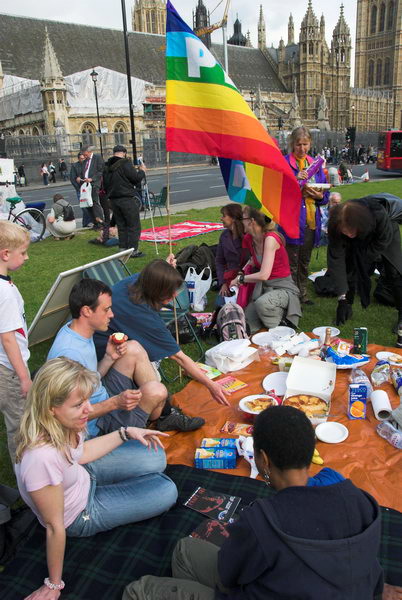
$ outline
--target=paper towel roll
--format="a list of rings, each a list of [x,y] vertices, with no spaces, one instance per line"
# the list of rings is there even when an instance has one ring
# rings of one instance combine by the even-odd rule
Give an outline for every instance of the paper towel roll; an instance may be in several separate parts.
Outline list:
[[[381,390],[376,390],[372,392],[370,398],[372,405],[374,414],[377,420],[383,421],[388,419],[391,415],[392,409],[389,399],[388,395],[385,391]]]

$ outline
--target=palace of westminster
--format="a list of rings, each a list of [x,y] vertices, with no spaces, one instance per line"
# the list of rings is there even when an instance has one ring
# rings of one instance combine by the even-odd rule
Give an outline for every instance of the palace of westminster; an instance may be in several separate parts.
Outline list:
[[[328,46],[324,14],[320,18],[315,14],[312,0],[305,0],[307,4],[305,15],[299,27],[289,15],[286,40],[281,39],[277,48],[271,45],[262,5],[255,16],[258,29],[258,48],[251,47],[249,31],[243,35],[239,18],[235,21],[233,34],[228,41],[228,63],[230,76],[263,125],[274,134],[280,123],[286,131],[301,124],[322,130],[343,131],[351,125],[361,132],[375,132],[390,128],[402,129],[402,0],[357,0],[354,88],[350,86],[352,40],[341,4],[338,20]],[[79,136],[94,134],[99,128],[104,133],[114,133],[116,140],[131,128],[128,111],[123,33],[119,30],[0,14],[0,135],[33,136],[62,134]],[[128,35],[129,54],[134,85],[136,127],[143,135],[147,130],[164,128],[165,100],[165,32],[166,6],[164,0],[135,0],[132,10],[132,30]],[[208,11],[202,0],[194,0],[194,29],[204,28],[201,38],[219,62],[224,64],[223,44],[211,43]],[[93,101],[93,84],[89,73],[96,67],[98,74],[97,86],[100,118],[99,124]]]

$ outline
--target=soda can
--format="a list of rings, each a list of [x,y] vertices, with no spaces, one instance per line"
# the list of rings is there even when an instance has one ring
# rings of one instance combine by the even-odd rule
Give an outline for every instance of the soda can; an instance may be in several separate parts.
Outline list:
[[[366,327],[358,327],[354,329],[354,341],[353,354],[367,354],[368,336],[368,331]]]

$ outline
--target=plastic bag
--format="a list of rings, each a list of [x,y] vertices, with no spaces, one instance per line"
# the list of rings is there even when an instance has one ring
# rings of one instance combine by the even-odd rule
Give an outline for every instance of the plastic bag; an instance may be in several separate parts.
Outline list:
[[[375,366],[371,374],[371,381],[375,387],[379,386],[386,382],[390,382],[391,370],[390,363],[386,361],[378,361]]]
[[[79,204],[81,208],[89,208],[93,206],[92,195],[92,187],[91,183],[87,182],[86,182],[81,185],[80,192],[80,197]]]
[[[212,283],[212,272],[210,267],[206,267],[198,274],[196,270],[192,267],[189,267],[186,274],[185,281],[189,291],[190,299],[190,303],[194,311],[199,312],[203,312],[207,302],[207,295]]]

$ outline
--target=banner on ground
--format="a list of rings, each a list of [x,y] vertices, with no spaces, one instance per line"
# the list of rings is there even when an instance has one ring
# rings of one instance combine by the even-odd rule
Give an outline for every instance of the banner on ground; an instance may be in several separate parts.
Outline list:
[[[169,0],[167,4],[166,49],[166,150],[219,156],[222,163],[222,172],[229,196],[234,201],[242,202],[260,209],[282,226],[290,238],[299,237],[299,216],[301,201],[300,188],[294,175],[275,142],[269,135],[251,110],[231,79],[208,49],[181,18]]]

